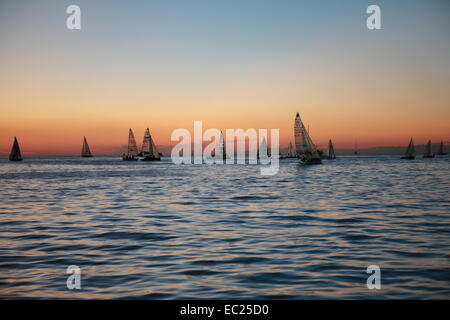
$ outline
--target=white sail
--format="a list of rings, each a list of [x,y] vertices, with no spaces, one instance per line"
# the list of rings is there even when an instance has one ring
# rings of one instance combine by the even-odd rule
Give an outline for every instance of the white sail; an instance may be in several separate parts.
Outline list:
[[[258,150],[258,158],[267,159],[269,156],[269,151],[267,147],[267,144],[265,136],[263,136],[261,142],[261,143]]]
[[[157,150],[150,133],[149,128],[147,128],[145,132],[141,150],[142,156],[147,157],[156,158],[160,158],[160,156]]]
[[[157,149],[153,139],[151,135],[150,134],[151,147],[153,154],[155,158],[160,158],[160,155],[158,150]]]
[[[88,144],[87,141],[86,137],[84,137],[83,145],[82,150],[81,156],[84,157],[92,157],[92,155]]]
[[[134,135],[134,134],[131,128],[129,129],[128,148],[127,155],[130,156],[137,156],[139,152],[138,149]]]
[[[302,153],[302,139],[301,126],[301,122],[300,117],[298,112],[295,119],[294,131],[295,145],[295,149],[296,155],[297,157],[301,155]]]
[[[295,121],[295,130],[296,145],[297,153],[308,160],[320,160],[320,156],[316,148],[309,135],[309,134],[300,118],[299,113],[297,113]]]
[[[218,158],[223,158],[221,159],[226,160],[226,151],[224,139],[222,131],[220,133],[219,143],[219,147],[216,154],[215,149],[214,152],[214,157],[217,155]]]

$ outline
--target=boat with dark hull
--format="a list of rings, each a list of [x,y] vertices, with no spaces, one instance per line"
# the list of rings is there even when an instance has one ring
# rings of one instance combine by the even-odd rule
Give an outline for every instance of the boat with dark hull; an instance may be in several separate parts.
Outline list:
[[[296,148],[301,164],[308,165],[320,164],[322,163],[320,155],[308,132],[303,123],[300,117],[299,113],[296,114],[294,130]]]
[[[81,155],[81,157],[93,157],[92,153],[91,152],[88,144],[87,141],[86,137],[84,137],[82,150]]]
[[[125,154],[123,154],[122,159],[125,161],[136,161],[138,160],[137,156],[138,154],[138,150],[134,135],[134,134],[131,128],[129,129],[128,146],[127,153]]]
[[[14,137],[14,140],[12,148],[9,156],[9,160],[12,161],[21,161],[23,160],[20,149],[18,141],[16,137]]]
[[[144,157],[140,160],[143,161],[160,161],[161,159],[160,154],[157,149],[155,144],[150,133],[149,128],[147,128],[145,132],[141,151],[141,156]]]
[[[407,148],[404,156],[401,157],[401,159],[410,160],[414,160],[415,158],[415,149],[412,137]]]
[[[432,153],[432,151],[431,140],[429,140],[426,146],[424,155],[422,156],[425,158],[434,158],[435,156],[436,155]]]

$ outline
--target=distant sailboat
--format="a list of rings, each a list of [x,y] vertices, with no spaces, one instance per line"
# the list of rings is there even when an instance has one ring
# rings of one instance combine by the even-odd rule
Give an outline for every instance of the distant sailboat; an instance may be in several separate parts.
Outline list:
[[[160,155],[161,154],[157,151],[156,146],[152,138],[148,127],[145,132],[142,146],[141,153],[143,157],[142,161],[157,161],[161,160]]]
[[[128,161],[136,161],[138,160],[137,156],[139,152],[138,153],[138,148],[135,139],[134,134],[131,128],[129,130],[128,146],[127,153],[125,154],[123,154],[123,160]]]
[[[295,151],[293,150],[293,146],[291,142],[290,142],[288,147],[286,155],[284,155],[280,156],[280,160],[281,159],[296,158]]]
[[[300,158],[300,162],[303,164],[318,164],[322,163],[318,152],[316,148],[309,135],[300,117],[298,112],[295,119],[295,125],[294,130],[295,138],[297,153]]]
[[[441,141],[439,149],[439,153],[438,151],[437,155],[445,155],[448,154],[444,152],[444,145],[443,141]]]
[[[266,139],[263,135],[260,146],[258,147],[257,154],[257,159],[263,158],[264,159],[268,159],[269,156],[270,158],[270,150],[268,149]]]
[[[87,141],[86,137],[84,137],[83,145],[82,148],[81,157],[92,157],[92,155],[88,144]]]
[[[423,157],[426,158],[434,158],[435,156],[432,152],[431,140],[429,140],[427,144],[425,149],[425,153]]]
[[[357,142],[355,142],[355,146],[354,155],[358,155],[358,151]]]
[[[415,159],[415,150],[414,145],[412,137],[407,148],[404,156],[401,157],[401,159],[404,159],[411,160]]]
[[[292,144],[290,141],[287,153],[287,157],[290,158],[296,157],[294,155],[294,153]]]
[[[21,155],[21,153],[18,141],[16,137],[14,137],[14,140],[10,155],[9,156],[9,160],[12,161],[22,161],[23,159]]]
[[[328,145],[328,153],[327,158],[330,159],[336,159],[335,153],[332,141],[330,138]]]
[[[219,145],[219,149],[217,153],[217,154],[214,152],[213,158],[214,157],[217,155],[220,159],[221,156],[223,161],[224,161],[227,159],[225,143],[222,131],[220,132]]]

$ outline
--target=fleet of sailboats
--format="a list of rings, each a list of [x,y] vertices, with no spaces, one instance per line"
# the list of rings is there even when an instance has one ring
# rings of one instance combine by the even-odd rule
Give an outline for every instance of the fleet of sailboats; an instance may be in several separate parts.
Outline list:
[[[81,155],[81,157],[92,157],[92,153],[91,152],[88,144],[87,141],[86,137],[84,137],[82,150]]]
[[[321,158],[330,159],[336,159],[336,156],[332,140],[329,140],[326,154],[318,149],[311,139],[310,132],[306,128],[300,117],[299,113],[297,112],[294,123],[294,132],[295,150],[293,147],[292,142],[290,142],[285,155],[280,156],[280,159],[294,158],[298,158],[300,163],[305,165],[318,164],[322,163]],[[126,161],[138,161],[140,156],[142,161],[157,161],[161,160],[161,154],[158,150],[148,127],[145,132],[140,153],[131,127],[129,131],[127,152],[123,154],[122,159]],[[23,160],[17,138],[15,136],[13,144],[9,157],[9,161],[19,161]],[[263,137],[257,151],[257,158],[264,157],[262,158],[271,157],[265,136]],[[213,151],[212,157],[220,156],[223,160],[227,160],[224,138],[221,130],[220,134],[219,147],[217,152]],[[412,137],[401,159],[411,160],[415,159],[415,147]],[[81,157],[93,157],[86,137],[83,137],[83,144],[81,153]],[[430,139],[426,145],[423,158],[434,158],[435,154],[432,151],[432,146]],[[437,155],[448,155],[444,151],[444,142],[441,140]],[[355,154],[357,154],[357,146],[355,142]]]

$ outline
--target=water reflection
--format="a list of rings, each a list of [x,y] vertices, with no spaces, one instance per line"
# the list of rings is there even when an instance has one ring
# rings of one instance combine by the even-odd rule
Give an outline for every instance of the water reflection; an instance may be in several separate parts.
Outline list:
[[[176,166],[166,160],[156,163],[125,163],[115,158],[97,157],[89,160],[67,157],[53,158],[31,158],[18,165],[0,159],[0,178],[2,182],[0,193],[0,297],[119,298],[418,298],[449,298],[450,219],[449,212],[449,157],[403,163],[395,157],[342,157],[319,166],[305,168],[290,160],[282,161],[279,174],[274,176],[260,176],[258,165],[213,166],[186,165]],[[373,293],[366,288],[366,267],[377,263],[382,269],[382,290]],[[82,291],[76,292],[67,290],[65,269],[72,264],[82,267]]]

